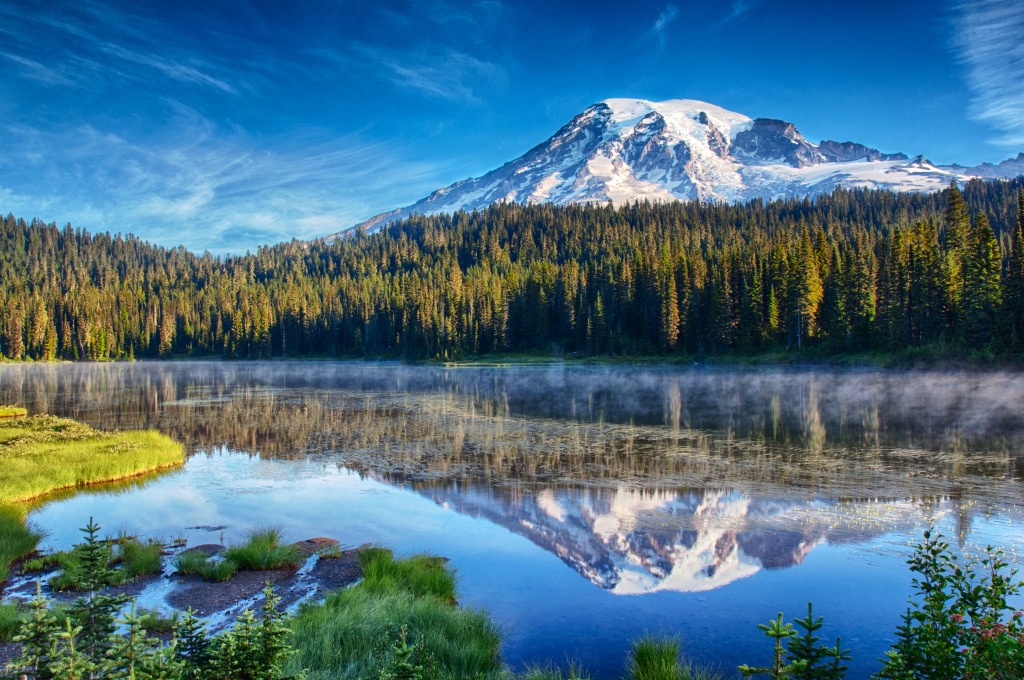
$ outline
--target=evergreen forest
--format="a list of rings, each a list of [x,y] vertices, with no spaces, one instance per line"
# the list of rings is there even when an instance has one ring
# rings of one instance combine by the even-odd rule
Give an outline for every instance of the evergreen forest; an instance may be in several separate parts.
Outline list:
[[[479,212],[413,217],[373,233],[326,241],[282,243],[239,256],[218,257],[151,245],[133,236],[114,236],[7,216],[0,227],[0,353],[9,360],[97,360],[188,355],[245,358],[330,356],[419,359],[454,359],[498,353],[566,355],[687,356],[774,353],[895,353],[925,346],[1005,358],[1024,351],[1024,177],[1014,181],[974,182],[933,194],[898,194],[875,190],[839,189],[822,197],[729,205],[692,202],[557,206],[501,203]]]

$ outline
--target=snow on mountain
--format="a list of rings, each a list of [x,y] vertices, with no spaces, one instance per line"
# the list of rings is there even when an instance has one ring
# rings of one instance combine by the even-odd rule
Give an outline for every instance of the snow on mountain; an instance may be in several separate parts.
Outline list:
[[[887,189],[906,192],[933,191],[947,186],[952,178],[962,182],[972,178],[1012,178],[1024,172],[1024,153],[997,165],[963,166],[935,166],[920,156],[911,159],[901,153],[886,154],[858,143],[826,140],[816,145],[802,136],[792,123],[774,119],[749,117],[703,102],[688,99],[657,102],[635,99],[609,99],[587,108],[551,137],[522,156],[478,178],[467,179],[438,190],[416,203],[375,217],[353,228],[371,231],[414,213],[432,214],[481,209],[499,201],[527,203],[552,202],[556,204],[688,200],[739,202],[756,198],[775,199],[827,193],[840,186]]]
[[[503,526],[553,554],[593,584],[620,596],[662,591],[699,592],[712,590],[768,569],[778,569],[798,565],[818,544],[863,539],[919,521],[920,510],[912,503],[887,502],[884,518],[867,504],[758,498],[737,490],[659,491],[633,489],[624,486],[614,489],[575,490],[550,488],[531,493],[509,495],[475,491],[421,488],[416,490],[444,507]],[[862,519],[869,514],[878,518],[876,526],[870,526]]]

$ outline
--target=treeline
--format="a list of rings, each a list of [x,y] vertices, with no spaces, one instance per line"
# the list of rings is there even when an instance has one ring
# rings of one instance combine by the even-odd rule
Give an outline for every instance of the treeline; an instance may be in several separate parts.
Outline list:
[[[1024,351],[1024,179],[1011,182],[979,182],[924,195],[841,189],[820,198],[730,205],[639,203],[623,207],[498,204],[479,212],[409,218],[372,235],[358,235],[331,243],[294,241],[223,259],[153,246],[132,236],[113,236],[6,217],[0,234],[0,352],[9,359],[91,359],[215,355],[244,358],[302,356],[450,358],[499,352],[618,354],[758,352],[817,348],[831,352],[874,350],[891,351],[935,343],[1003,354]]]

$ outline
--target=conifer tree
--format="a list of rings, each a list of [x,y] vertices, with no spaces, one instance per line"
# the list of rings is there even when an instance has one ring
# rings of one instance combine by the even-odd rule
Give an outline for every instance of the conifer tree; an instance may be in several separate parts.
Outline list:
[[[1024,187],[1018,190],[1018,204],[1017,215],[1011,243],[1011,251],[1008,263],[1004,289],[1004,300],[1010,335],[1010,342],[1017,347],[1024,345]]]
[[[30,603],[31,615],[22,625],[18,633],[12,640],[21,645],[21,655],[8,665],[8,670],[20,674],[25,674],[36,680],[50,680],[53,676],[50,666],[54,649],[54,641],[59,634],[60,625],[49,608],[51,600],[42,595],[40,582],[36,581],[36,595]]]
[[[82,588],[87,591],[86,597],[79,597],[70,608],[71,619],[80,629],[79,648],[88,658],[97,659],[104,657],[112,642],[112,635],[116,627],[116,613],[131,599],[125,595],[110,595],[99,592],[114,581],[114,571],[110,568],[111,554],[109,546],[98,535],[100,527],[90,518],[88,525],[80,529],[85,535],[85,540],[79,550],[80,564],[78,575]]]
[[[971,346],[983,346],[995,337],[999,323],[998,314],[1001,307],[1002,295],[1000,280],[1001,260],[999,246],[985,213],[981,213],[975,217],[972,232],[965,276],[967,294],[965,308],[965,321],[964,326],[965,336]]]

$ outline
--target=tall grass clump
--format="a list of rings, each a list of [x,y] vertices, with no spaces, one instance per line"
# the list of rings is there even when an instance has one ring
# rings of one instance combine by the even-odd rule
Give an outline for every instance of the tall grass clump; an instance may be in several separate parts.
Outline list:
[[[162,560],[161,556],[163,544],[156,542],[143,543],[134,538],[128,538],[118,541],[116,550],[115,559],[120,565],[126,579],[131,579],[139,576],[160,573],[162,569]]]
[[[185,460],[182,445],[155,431],[101,432],[72,420],[42,415],[23,418],[0,418],[0,503],[23,502],[54,491],[97,483],[127,479],[148,472],[180,464]]]
[[[686,679],[680,660],[680,641],[678,637],[658,637],[650,635],[646,635],[632,642],[628,664],[628,676],[630,680],[682,680]]]
[[[19,605],[14,603],[2,603],[0,606],[0,643],[4,643],[11,642],[14,636],[18,631],[21,625],[22,619],[22,611]]]
[[[430,660],[434,677],[475,678],[507,678],[499,663],[500,631],[486,612],[455,607],[454,577],[439,558],[420,556],[404,560],[395,560],[389,550],[371,549],[360,555],[365,577],[358,585],[330,594],[323,604],[302,607],[291,622],[292,636],[291,643],[298,653],[289,660],[286,673],[309,669],[309,679],[377,677],[380,669],[394,662],[394,650],[411,646],[421,650]]]
[[[11,564],[15,561],[29,555],[35,551],[44,534],[34,527],[25,523],[22,511],[12,507],[0,506],[0,582],[5,581],[8,577]]]
[[[364,578],[361,586],[374,593],[387,594],[398,592],[408,592],[417,597],[432,596],[445,603],[454,605],[456,601],[456,591],[454,574],[445,567],[445,559],[430,555],[417,555],[398,561],[394,560],[391,551],[383,548],[370,548],[360,553],[359,558]]]
[[[278,527],[264,527],[250,531],[244,544],[229,547],[224,554],[225,561],[233,562],[239,569],[256,570],[277,569],[287,567],[298,567],[307,557],[296,545],[283,544],[283,530]]]
[[[590,675],[580,666],[575,663],[570,662],[567,668],[563,670],[550,664],[529,666],[524,669],[523,673],[517,676],[519,680],[590,680]]]

